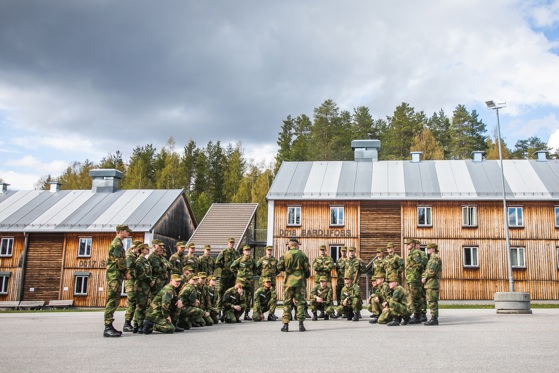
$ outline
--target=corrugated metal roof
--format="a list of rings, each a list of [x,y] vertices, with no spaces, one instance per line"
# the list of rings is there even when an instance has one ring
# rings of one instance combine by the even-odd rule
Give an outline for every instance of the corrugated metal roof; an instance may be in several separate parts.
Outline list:
[[[438,160],[416,162],[402,161],[355,162],[351,161],[309,162],[284,162],[277,174],[267,196],[268,200],[341,200],[345,199],[442,200],[502,200],[501,166],[499,160],[484,160],[480,163],[469,160]],[[505,188],[508,200],[559,200],[559,160],[538,161],[534,160],[504,160]]]
[[[10,191],[0,194],[0,232],[41,232],[68,231],[113,232],[116,225],[124,223],[129,225],[131,229],[140,232],[149,232],[169,208],[181,195],[184,191],[176,189],[174,190],[122,190],[112,193],[95,193],[90,190],[77,190],[53,192],[47,191]]]
[[[219,251],[227,246],[227,241],[229,237],[235,238],[237,246],[245,235],[256,212],[258,205],[257,203],[248,203],[244,204],[236,203],[214,203],[207,212],[188,242],[193,242],[197,248],[201,248],[205,245],[210,245],[214,251]]]

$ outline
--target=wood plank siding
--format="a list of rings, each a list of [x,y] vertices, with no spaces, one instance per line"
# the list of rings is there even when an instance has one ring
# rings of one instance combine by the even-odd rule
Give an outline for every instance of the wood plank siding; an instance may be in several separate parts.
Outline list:
[[[8,280],[7,294],[0,294],[0,301],[14,301],[19,300],[18,296],[21,285],[21,281],[22,269],[21,264],[24,250],[25,238],[23,233],[0,233],[0,240],[3,238],[13,238],[14,243],[13,244],[12,255],[8,256],[0,257],[0,271],[10,273]]]
[[[60,284],[62,263],[62,255],[64,244],[64,234],[30,234],[29,239],[23,286],[22,300],[29,301],[47,301],[53,299],[58,299],[59,288]]]

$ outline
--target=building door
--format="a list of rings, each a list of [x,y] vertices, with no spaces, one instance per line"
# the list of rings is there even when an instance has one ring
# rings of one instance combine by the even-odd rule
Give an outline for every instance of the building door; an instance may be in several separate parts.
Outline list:
[[[61,277],[61,273],[64,239],[64,234],[36,234],[30,233],[25,268],[25,276],[23,286],[22,300],[31,301],[46,301],[58,299]]]

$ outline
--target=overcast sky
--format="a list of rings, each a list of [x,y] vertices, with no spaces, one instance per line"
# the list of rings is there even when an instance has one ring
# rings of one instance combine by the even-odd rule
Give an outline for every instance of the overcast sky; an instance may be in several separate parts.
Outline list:
[[[511,148],[517,140],[537,136],[556,148],[559,144],[559,1],[470,0],[336,1],[331,0],[281,1],[170,0],[154,1],[128,0],[0,0],[0,177],[14,189],[32,189],[41,175],[59,176],[71,161],[96,161],[120,149],[127,161],[134,146],[152,144],[159,150],[172,135],[179,149],[192,138],[202,148],[209,142],[242,143],[246,158],[269,162],[277,150],[276,140],[283,120],[289,115],[311,114],[325,99],[333,99],[341,109],[349,110],[365,104],[375,118],[386,118],[402,101],[429,115],[443,108],[449,116],[458,104],[477,110],[491,135],[496,124],[495,113],[485,108],[485,100],[506,101],[507,106],[500,111],[503,136]]]

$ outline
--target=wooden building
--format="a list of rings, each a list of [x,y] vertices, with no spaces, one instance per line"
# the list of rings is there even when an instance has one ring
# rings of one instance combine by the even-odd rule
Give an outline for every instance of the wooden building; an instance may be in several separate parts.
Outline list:
[[[174,250],[175,240],[188,240],[196,228],[196,223],[183,190],[118,190],[118,182],[122,177],[122,173],[116,170],[91,170],[92,190],[59,190],[59,185],[54,183],[49,191],[9,191],[4,183],[1,189],[0,201],[0,301],[27,301],[74,300],[74,306],[85,307],[101,307],[105,305],[106,293],[105,267],[109,245],[114,238],[116,224],[127,224],[133,230],[132,237],[123,241],[127,249],[133,240],[141,240],[148,243],[155,238],[165,242],[169,256]],[[125,306],[126,296],[123,290],[120,306]]]
[[[474,152],[472,160],[421,161],[419,153],[412,153],[412,159],[400,161],[378,161],[379,142],[375,140],[360,140],[351,142],[355,152],[355,161],[303,162],[284,162],[281,167],[268,194],[268,243],[274,245],[277,257],[282,254],[289,237],[297,237],[312,262],[318,256],[320,244],[328,245],[332,258],[337,259],[340,246],[356,246],[359,255],[367,264],[375,257],[377,248],[385,248],[388,242],[394,242],[397,252],[405,259],[408,253],[403,242],[405,238],[417,238],[425,245],[430,242],[438,243],[443,263],[441,298],[457,300],[491,300],[495,291],[509,291],[508,264],[505,236],[500,161],[484,160],[481,152]],[[559,300],[559,161],[546,159],[546,152],[539,152],[537,160],[504,160],[504,172],[513,274],[516,291],[529,292],[532,299]]]

